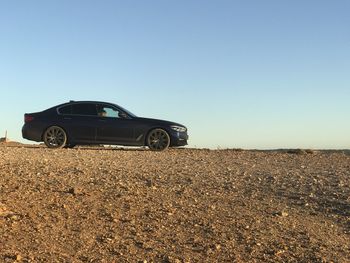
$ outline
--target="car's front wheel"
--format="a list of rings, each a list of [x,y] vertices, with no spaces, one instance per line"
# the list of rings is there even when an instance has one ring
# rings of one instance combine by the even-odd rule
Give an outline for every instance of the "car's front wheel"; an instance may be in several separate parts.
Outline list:
[[[170,137],[168,133],[164,130],[159,128],[151,131],[150,132],[147,137],[147,145],[151,151],[161,151],[165,150],[169,147],[170,143]]]
[[[45,132],[43,138],[45,145],[49,148],[62,148],[66,145],[67,141],[67,135],[65,131],[60,127],[56,126],[50,126]]]

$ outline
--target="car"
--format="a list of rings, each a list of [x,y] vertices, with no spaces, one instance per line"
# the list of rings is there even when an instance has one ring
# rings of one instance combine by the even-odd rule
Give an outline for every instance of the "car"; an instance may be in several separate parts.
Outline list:
[[[170,147],[187,146],[188,136],[187,129],[184,125],[168,121],[155,119],[138,117],[127,110],[113,103],[93,101],[70,101],[40,112],[24,114],[24,125],[22,129],[22,137],[26,139],[38,142],[44,142],[48,148],[72,148],[77,145],[112,145],[135,146],[148,146],[150,150],[157,151],[162,151]]]

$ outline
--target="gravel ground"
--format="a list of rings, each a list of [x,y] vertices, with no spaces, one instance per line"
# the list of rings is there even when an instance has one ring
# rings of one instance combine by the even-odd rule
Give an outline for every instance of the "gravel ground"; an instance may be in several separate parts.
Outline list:
[[[350,262],[350,155],[345,152],[308,152],[304,151],[280,152],[175,149],[159,153],[145,150],[131,150],[91,148],[52,150],[40,147],[10,147],[0,146],[0,262],[254,262]]]

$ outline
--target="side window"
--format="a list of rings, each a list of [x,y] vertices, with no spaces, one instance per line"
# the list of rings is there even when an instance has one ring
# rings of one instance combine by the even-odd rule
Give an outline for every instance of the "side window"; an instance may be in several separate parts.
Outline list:
[[[58,109],[58,111],[59,113],[64,115],[69,114],[71,114],[71,105],[67,105],[69,106],[65,106]]]
[[[97,114],[97,112],[95,104],[90,104],[84,103],[86,104],[73,104],[72,107],[72,114],[75,115],[81,115],[96,116]]]
[[[121,118],[121,111],[120,111],[117,109],[109,106],[103,105],[97,105],[97,108],[98,116],[103,117],[117,118]]]

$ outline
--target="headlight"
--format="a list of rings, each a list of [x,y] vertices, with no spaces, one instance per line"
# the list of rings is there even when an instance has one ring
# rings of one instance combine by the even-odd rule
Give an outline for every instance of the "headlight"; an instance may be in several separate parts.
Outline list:
[[[186,132],[187,130],[185,127],[181,126],[171,126],[171,130],[172,129],[178,132]]]

